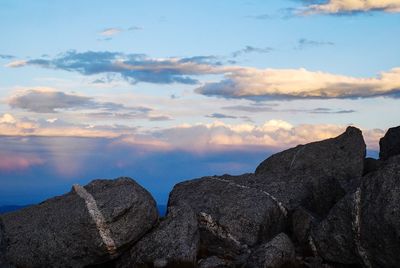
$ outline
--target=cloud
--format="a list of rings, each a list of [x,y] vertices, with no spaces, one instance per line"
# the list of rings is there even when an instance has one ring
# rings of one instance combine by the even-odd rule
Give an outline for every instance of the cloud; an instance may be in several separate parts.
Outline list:
[[[19,91],[9,99],[8,103],[13,108],[18,108],[37,113],[56,113],[62,110],[73,110],[97,110],[97,112],[85,114],[91,117],[114,118],[124,119],[143,118],[149,118],[150,120],[149,114],[153,109],[144,106],[128,107],[122,104],[111,102],[104,102],[96,101],[94,98],[70,93],[66,93],[50,88],[36,88],[32,89],[24,90]]]
[[[312,110],[308,112],[310,113],[321,114],[344,114],[355,113],[356,111],[351,109],[347,110],[334,110],[327,108],[317,108]]]
[[[259,146],[275,150],[287,148],[302,144],[334,137],[341,134],[346,129],[346,125],[317,124],[313,125],[309,124],[302,124],[295,126],[283,120],[270,120],[261,125],[250,124],[226,124],[219,121],[209,124],[183,125],[155,132],[155,137],[165,142],[165,147],[168,143],[168,147],[184,150],[206,151],[209,150],[225,150],[226,146],[233,147],[244,147]],[[363,130],[370,147],[376,149],[378,145],[378,141],[384,131],[379,129],[373,130]]]
[[[246,46],[246,47],[240,50],[238,50],[232,53],[233,58],[238,57],[244,54],[253,53],[261,53],[261,54],[265,53],[269,53],[274,50],[273,48],[269,47],[261,48],[250,46]]]
[[[56,69],[80,73],[84,75],[105,74],[118,74],[123,78],[133,84],[140,82],[147,82],[159,84],[169,84],[173,83],[192,84],[197,84],[199,81],[191,77],[193,75],[217,74],[226,72],[226,68],[222,67],[220,62],[217,62],[213,56],[204,56],[185,58],[150,58],[142,54],[127,54],[115,52],[94,52],[90,51],[81,53],[74,51],[69,51],[52,59],[48,59],[44,58],[27,60],[19,60],[11,62],[6,66],[11,67],[21,67],[29,65],[52,69]]]
[[[173,120],[173,118],[167,115],[151,115],[148,117],[150,121],[169,121]]]
[[[16,171],[20,171],[28,169],[34,166],[40,165],[44,164],[44,160],[34,155],[24,155],[4,154],[0,153],[0,171],[9,171],[7,172]]]
[[[311,2],[311,4],[307,5],[305,9],[302,13],[306,15],[313,14],[349,14],[362,12],[381,11],[392,13],[396,13],[400,12],[400,1],[398,0],[340,0],[328,0],[326,1],[305,1],[307,2]]]
[[[222,107],[222,109],[234,111],[241,111],[251,113],[263,113],[267,112],[276,113],[287,113],[285,112],[293,113],[297,113],[302,112],[300,113],[322,114],[345,114],[357,112],[354,110],[350,110],[352,109],[346,110],[341,109],[339,110],[335,110],[328,108],[303,109],[279,109],[272,105],[270,106],[264,104],[260,104],[258,105],[240,105],[228,106]]]
[[[303,38],[298,40],[298,45],[295,47],[298,49],[304,49],[312,47],[330,46],[336,45],[332,42],[322,41],[316,41]]]
[[[274,17],[269,14],[260,14],[258,15],[250,15],[245,17],[258,20],[266,20],[271,19]]]
[[[99,33],[99,34],[103,36],[107,36],[108,37],[116,35],[122,32],[122,29],[118,28],[107,28],[103,30]]]
[[[229,147],[243,148],[254,146],[259,146],[271,149],[282,149],[336,136],[345,131],[346,125],[318,124],[307,124],[293,125],[288,122],[277,119],[267,121],[263,124],[259,125],[252,123],[228,124],[218,121],[207,124],[202,123],[196,124],[184,124],[167,128],[146,131],[122,125],[100,126],[81,125],[63,122],[59,120],[48,122],[44,120],[36,120],[18,119],[9,114],[7,123],[0,123],[0,136],[8,136],[81,137],[112,139],[114,144],[150,146],[158,150],[179,150],[195,152],[203,152],[219,150],[225,150]],[[370,147],[376,149],[378,145],[379,138],[383,136],[385,130],[375,129],[365,129],[364,133]]]
[[[13,61],[5,65],[7,67],[13,68],[22,67],[27,65],[27,61],[25,60],[16,60],[14,61]]]
[[[55,113],[60,110],[94,109],[98,108],[112,110],[124,108],[124,106],[120,104],[109,102],[98,102],[93,100],[93,98],[79,95],[66,93],[48,88],[35,88],[37,89],[32,89],[20,91],[9,99],[9,105],[14,108],[18,108],[27,110],[31,112],[42,113]]]
[[[15,56],[6,54],[0,54],[0,59],[7,59],[7,60],[15,58]]]
[[[16,119],[10,114],[8,113],[3,114],[0,118],[0,124],[14,124],[16,123]]]
[[[9,63],[8,67],[19,67],[31,65],[80,73],[86,75],[104,74],[108,76],[108,80],[112,80],[119,76],[131,83],[146,82],[160,84],[168,84],[177,83],[193,85],[201,83],[193,76],[218,75],[225,78],[216,82],[207,82],[196,89],[197,93],[207,96],[215,96],[227,98],[244,98],[254,100],[324,99],[341,98],[353,99],[358,98],[369,98],[383,96],[396,98],[400,96],[400,67],[381,73],[374,77],[360,78],[317,71],[310,71],[303,68],[297,69],[259,69],[251,67],[232,66],[224,65],[213,56],[200,56],[185,58],[151,58],[142,54],[127,54],[115,52],[90,52],[79,53],[75,51],[70,51],[52,59],[34,59],[22,61],[20,60]]]
[[[137,26],[132,26],[127,29],[129,31],[136,31],[143,30],[143,27]]]
[[[365,78],[358,78],[321,72],[315,72],[304,69],[268,69],[242,68],[227,74],[224,80],[217,82],[207,83],[196,89],[196,92],[208,96],[215,96],[227,98],[245,98],[255,100],[272,100],[283,99],[287,100],[296,99],[331,99],[336,98],[343,99],[366,98],[385,96],[396,98],[400,97],[400,68],[394,68],[389,71],[380,73],[377,77]]]
[[[237,119],[238,117],[230,115],[223,114],[219,113],[213,113],[209,115],[206,115],[206,117],[220,119]]]

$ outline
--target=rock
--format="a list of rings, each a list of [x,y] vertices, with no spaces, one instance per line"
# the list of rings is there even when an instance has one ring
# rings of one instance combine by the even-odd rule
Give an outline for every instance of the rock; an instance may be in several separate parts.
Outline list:
[[[370,174],[363,178],[363,182],[359,192],[358,207],[360,212],[359,217],[360,218],[359,225],[360,234],[358,234],[361,241],[359,250],[361,254],[363,261],[366,266],[369,264],[373,267],[398,267],[400,263],[400,168],[400,155],[398,156],[393,156],[376,172]]]
[[[329,214],[312,232],[313,238],[319,254],[326,260],[333,262],[344,264],[358,264],[364,267],[397,267],[400,262],[400,185],[399,181],[400,177],[400,155],[392,157],[384,163],[380,169],[364,177],[361,186],[353,194],[349,194],[336,205]]]
[[[263,244],[256,249],[251,255],[246,266],[246,267],[251,268],[277,268],[286,266],[289,267],[294,267],[289,265],[296,263],[295,254],[295,249],[293,244],[288,236],[285,233],[281,233],[267,243]]]
[[[200,239],[196,215],[189,206],[183,206],[177,207],[170,207],[167,216],[160,224],[144,237],[126,254],[118,261],[117,267],[133,267],[137,266],[142,267],[195,267],[197,254],[199,247]]]
[[[363,176],[364,176],[369,173],[377,171],[381,166],[382,164],[381,160],[376,159],[372,158],[366,158],[364,162],[364,169]]]
[[[205,259],[201,259],[198,263],[198,268],[233,268],[235,267],[231,261],[222,259],[216,256],[212,256]]]
[[[4,224],[4,233],[7,240],[6,259],[12,264],[18,267],[82,267],[92,264],[98,264],[117,257],[123,249],[143,236],[158,221],[158,214],[154,200],[148,192],[130,178],[120,178],[115,180],[96,180],[83,187],[75,185],[69,193],[48,200],[38,205],[28,207],[18,211],[4,214],[0,216]]]
[[[346,132],[335,138],[303,145],[275,154],[264,161],[257,167],[254,180],[250,182],[253,187],[260,188],[268,192],[285,205],[290,210],[296,209],[297,207],[301,206],[321,217],[325,216],[333,205],[344,196],[346,191],[350,192],[356,188],[359,184],[363,171],[364,160],[366,152],[366,146],[360,130],[353,127],[348,127]]]
[[[361,260],[358,255],[356,241],[356,230],[357,218],[356,203],[357,193],[347,195],[334,206],[326,218],[323,220],[312,229],[312,240],[316,249],[316,255],[321,256],[324,260],[336,263],[351,265],[361,264]]]
[[[386,160],[393,156],[398,155],[400,155],[400,126],[397,127],[391,128],[387,131],[387,132],[383,138],[381,138],[379,143],[380,147],[380,153],[379,155],[381,160]]]
[[[312,226],[317,220],[310,212],[303,208],[297,208],[293,213],[291,217],[292,227],[292,236],[295,243],[298,249],[303,255],[307,256],[311,256],[314,254],[314,250],[310,235],[311,235],[311,230]]]
[[[200,230],[201,244],[201,249],[209,255],[223,256],[227,258],[240,259],[240,256],[248,254],[248,248],[261,241],[267,241],[286,228],[286,209],[276,200],[263,190],[242,185],[234,182],[235,178],[240,180],[252,180],[253,174],[246,174],[238,177],[226,175],[219,177],[206,177],[177,184],[174,188],[170,195],[169,202],[169,207],[175,206],[179,207],[183,204],[187,204],[194,210],[197,215]]]

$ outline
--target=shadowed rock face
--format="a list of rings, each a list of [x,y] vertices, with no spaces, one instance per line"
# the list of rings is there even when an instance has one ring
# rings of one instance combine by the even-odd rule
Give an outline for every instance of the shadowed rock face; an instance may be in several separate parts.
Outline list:
[[[251,255],[247,263],[246,268],[257,268],[261,267],[272,268],[277,268],[282,267],[286,265],[288,267],[295,262],[295,250],[294,246],[289,237],[286,234],[282,233],[275,237],[270,241],[258,247]]]
[[[145,267],[195,267],[200,240],[196,215],[189,206],[182,206],[178,207],[170,207],[166,218],[154,229],[144,237],[135,245],[118,261],[117,267],[132,267],[136,266]]]
[[[30,207],[14,212],[1,215],[4,226],[4,234],[7,241],[5,257],[10,263],[18,267],[83,267],[87,265],[99,263],[117,257],[120,253],[121,249],[136,241],[148,231],[154,225],[158,218],[155,202],[148,192],[132,180],[127,178],[122,178],[111,181],[105,180],[96,180],[84,187],[76,185],[70,193],[50,199],[38,205]]]
[[[320,256],[329,261],[344,264],[357,264],[367,267],[397,267],[400,262],[400,182],[400,156],[395,156],[383,164],[380,169],[364,177],[361,186],[353,193],[348,195],[335,205],[327,217],[318,224],[313,230],[313,237]]]
[[[361,209],[360,214],[361,243],[366,252],[366,257],[373,267],[398,267],[400,260],[400,166],[400,155],[389,159],[380,170],[365,177],[360,190],[360,205]]]
[[[379,155],[381,160],[386,160],[393,156],[398,155],[400,155],[400,126],[392,128],[390,128],[382,139],[380,139],[380,153]]]
[[[358,255],[356,242],[357,240],[356,232],[357,227],[356,194],[352,193],[347,195],[334,206],[326,218],[314,227],[312,231],[312,237],[319,255],[324,259],[331,262],[346,264],[358,264],[361,260]]]
[[[254,245],[260,241],[267,241],[285,228],[286,211],[282,206],[267,193],[259,189],[249,187],[234,183],[231,176],[224,176],[220,177],[207,177],[181,183],[176,185],[170,195],[169,203],[169,207],[179,207],[183,204],[189,205],[196,213],[199,225],[201,237],[201,248],[209,253],[215,253],[222,256],[229,256],[232,258],[248,253],[248,247]],[[253,177],[251,174],[240,176],[244,179]]]

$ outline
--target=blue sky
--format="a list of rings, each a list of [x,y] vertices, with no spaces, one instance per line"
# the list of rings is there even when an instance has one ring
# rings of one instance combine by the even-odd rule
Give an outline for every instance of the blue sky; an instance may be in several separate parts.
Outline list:
[[[69,190],[72,183],[85,183],[94,178],[132,176],[153,193],[159,203],[164,203],[173,184],[181,180],[203,175],[252,172],[258,163],[272,153],[295,145],[338,135],[349,125],[361,127],[370,152],[378,150],[378,141],[388,127],[399,125],[400,61],[400,0],[378,1],[345,0],[309,1],[294,0],[272,1],[81,1],[39,1],[5,0],[0,2],[0,29],[2,37],[0,48],[0,204],[19,204],[32,203]]]

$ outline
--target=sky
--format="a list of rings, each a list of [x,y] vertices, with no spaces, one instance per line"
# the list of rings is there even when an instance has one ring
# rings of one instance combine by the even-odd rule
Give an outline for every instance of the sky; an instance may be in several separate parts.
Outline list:
[[[69,191],[73,183],[85,184],[93,179],[126,176],[133,178],[151,192],[159,204],[166,204],[169,192],[177,182],[203,176],[252,172],[261,161],[272,154],[297,145],[337,136],[350,125],[360,128],[363,132],[369,155],[376,156],[379,149],[379,140],[388,128],[399,125],[400,69],[400,0],[292,0],[272,1],[240,0],[164,1],[101,1],[1,0],[0,6],[0,205],[16,205],[31,204]]]

